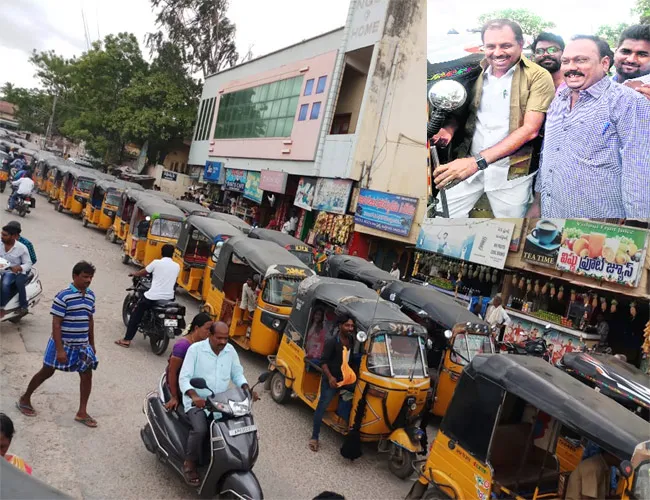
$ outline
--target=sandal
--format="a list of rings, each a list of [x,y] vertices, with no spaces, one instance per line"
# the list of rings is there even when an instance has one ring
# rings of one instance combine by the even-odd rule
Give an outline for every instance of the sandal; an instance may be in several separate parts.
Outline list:
[[[130,342],[125,341],[121,339],[120,340],[116,340],[115,343],[117,345],[125,348],[129,348],[130,346]]]
[[[24,415],[30,417],[34,417],[37,413],[35,409],[30,405],[24,404],[19,401],[18,400],[15,404],[17,409]]]
[[[196,470],[194,469],[184,468],[183,471],[184,478],[187,484],[188,484],[192,486],[198,486],[200,483],[200,478]]]
[[[81,423],[90,428],[96,428],[98,425],[96,420],[89,416],[85,417],[81,417],[75,416],[75,421]]]
[[[317,440],[311,439],[308,444],[309,449],[313,452],[318,452],[319,448],[319,441]]]

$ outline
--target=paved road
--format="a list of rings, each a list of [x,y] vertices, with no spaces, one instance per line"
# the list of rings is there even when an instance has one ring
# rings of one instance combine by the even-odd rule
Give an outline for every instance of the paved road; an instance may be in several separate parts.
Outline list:
[[[144,448],[138,433],[145,421],[142,411],[143,397],[156,386],[167,360],[167,355],[159,357],[152,354],[147,341],[140,334],[130,349],[119,348],[112,342],[125,333],[121,318],[121,303],[130,280],[127,276],[129,269],[120,262],[120,247],[109,243],[98,230],[83,228],[79,220],[57,212],[39,195],[36,209],[21,222],[24,235],[34,243],[38,257],[38,266],[44,290],[41,302],[19,327],[2,322],[0,337],[0,409],[13,419],[17,430],[11,449],[34,467],[34,475],[77,498],[93,499],[106,498],[196,498],[195,494]],[[412,481],[400,481],[388,471],[385,455],[377,454],[374,445],[367,446],[363,457],[353,463],[342,458],[339,453],[342,437],[323,427],[321,452],[314,454],[306,448],[310,436],[312,412],[298,401],[280,407],[267,392],[255,407],[255,416],[259,431],[261,452],[254,470],[268,499],[309,499],[324,490],[338,491],[350,499],[397,499],[406,496]],[[97,296],[96,343],[100,362],[93,378],[94,385],[88,412],[100,422],[98,429],[88,429],[73,420],[78,403],[78,376],[58,372],[37,391],[32,400],[39,414],[33,418],[23,417],[13,404],[42,363],[42,355],[51,331],[50,307],[53,296],[70,282],[72,265],[84,258],[98,266],[92,288]],[[253,381],[267,367],[264,358],[242,351],[240,355],[249,381]],[[182,295],[180,299],[188,308],[188,322],[197,311],[197,303]],[[0,210],[3,223],[17,217]],[[6,206],[6,193],[0,196],[0,208]]]

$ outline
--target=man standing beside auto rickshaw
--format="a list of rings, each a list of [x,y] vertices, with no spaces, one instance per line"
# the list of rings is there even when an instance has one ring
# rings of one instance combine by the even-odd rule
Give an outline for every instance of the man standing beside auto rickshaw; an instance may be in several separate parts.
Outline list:
[[[319,400],[314,415],[312,436],[308,444],[310,451],[317,452],[319,448],[319,435],[323,417],[331,402],[343,387],[356,383],[356,375],[349,365],[350,355],[352,351],[356,327],[354,319],[346,313],[337,318],[338,328],[338,333],[326,341],[320,361],[320,366],[322,370],[321,386]]]
[[[610,497],[611,491],[616,489],[611,480],[611,475],[610,471],[611,467],[616,467],[618,460],[614,456],[607,453],[593,442],[588,442],[583,455],[583,459],[576,469],[570,474],[567,486],[565,500],[601,499]]]
[[[316,253],[315,260],[316,271],[319,276],[323,276],[325,269],[325,265],[327,261],[327,255],[325,252],[324,246],[321,244],[318,248],[318,252]]]

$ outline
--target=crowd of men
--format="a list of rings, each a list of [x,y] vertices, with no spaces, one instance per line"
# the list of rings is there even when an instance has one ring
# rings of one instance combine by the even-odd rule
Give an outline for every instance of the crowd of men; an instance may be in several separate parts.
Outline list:
[[[650,25],[632,25],[621,34],[616,50],[612,51],[607,42],[597,36],[579,35],[567,43],[558,35],[546,32],[539,34],[532,44],[532,61],[523,55],[524,37],[521,27],[511,20],[501,19],[487,22],[481,31],[485,56],[481,64],[482,71],[471,89],[466,110],[448,118],[443,127],[432,139],[439,148],[451,144],[455,134],[463,135],[455,143],[454,160],[435,169],[434,178],[437,189],[445,189],[450,217],[466,218],[479,199],[485,192],[494,217],[619,218],[644,218],[650,216],[650,31]],[[614,66],[615,76],[608,76]]]

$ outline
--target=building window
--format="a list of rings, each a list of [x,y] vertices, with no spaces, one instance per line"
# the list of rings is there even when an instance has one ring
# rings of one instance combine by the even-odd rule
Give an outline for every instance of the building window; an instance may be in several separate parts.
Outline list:
[[[194,140],[199,140],[202,122],[203,117],[205,112],[205,105],[206,103],[204,99],[200,104],[199,111],[197,117],[196,125],[195,129]]]
[[[304,104],[300,106],[298,121],[304,121],[308,118],[307,117],[309,106],[309,104]]]
[[[312,94],[313,91],[314,79],[308,79],[305,86],[304,96],[308,96]]]
[[[316,94],[319,94],[324,92],[327,80],[327,76],[323,76],[319,77],[316,90]]]
[[[314,120],[319,118],[319,114],[321,106],[321,102],[313,102],[310,116],[310,120]]]
[[[215,139],[274,137],[290,137],[298,105],[298,101],[304,77],[300,76],[226,94],[222,96],[219,105],[214,135]]]
[[[213,116],[216,98],[213,97],[202,101],[200,106],[195,131],[194,140],[199,141],[207,140],[209,136],[209,132]]]

